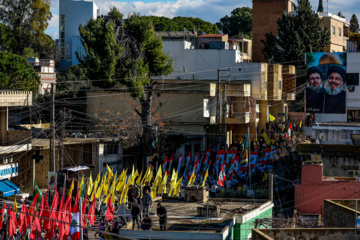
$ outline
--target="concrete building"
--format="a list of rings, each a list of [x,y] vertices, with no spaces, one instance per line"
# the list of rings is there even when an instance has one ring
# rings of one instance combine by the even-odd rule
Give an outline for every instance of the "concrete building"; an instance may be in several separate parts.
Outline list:
[[[8,180],[19,175],[19,171],[19,159],[25,152],[29,152],[32,148],[31,139],[31,130],[10,130],[8,126],[8,107],[27,107],[32,106],[32,93],[27,91],[0,91],[0,193],[3,197],[7,197],[19,193],[20,188]]]
[[[37,72],[40,77],[40,81],[41,81],[39,88],[39,94],[41,95],[50,93],[51,89],[51,84],[54,84],[54,92],[56,89],[56,78],[55,61],[53,60],[48,59],[28,58],[28,63],[33,66],[34,70]]]
[[[339,15],[332,14],[328,12],[318,12],[318,15],[321,20],[321,24],[322,28],[327,28],[330,32],[330,45],[324,48],[324,52],[346,52],[347,48],[347,41],[349,36],[350,30],[350,23],[345,20],[347,19],[337,16]]]
[[[360,186],[360,182],[356,178],[336,177],[327,177],[323,176],[323,166],[321,162],[316,162],[308,161],[303,164],[302,170],[301,183],[299,184],[294,184],[295,190],[295,195],[294,197],[295,201],[294,206],[300,214],[319,214],[323,215],[324,203],[324,199],[349,199],[360,198],[360,194],[358,190]]]
[[[100,172],[106,172],[106,164],[115,171],[121,172],[123,169],[123,157],[122,146],[119,139],[80,138],[65,138],[62,144],[64,147],[63,168],[78,166],[84,166],[89,167],[93,177],[97,175]],[[19,169],[21,170],[22,174],[15,178],[14,182],[18,184],[23,191],[32,192],[34,179],[40,188],[47,188],[48,184],[49,159],[50,153],[50,139],[32,139],[32,151],[28,151],[19,158]],[[56,153],[55,160],[55,171],[58,172],[60,167],[59,155]],[[59,144],[56,140],[56,147],[55,151],[58,152],[59,148]],[[40,155],[44,159],[35,159]]]
[[[78,52],[82,56],[86,53],[81,43],[80,38],[79,30],[78,29],[80,24],[84,25],[87,21],[91,19],[95,19],[101,15],[101,11],[94,2],[82,0],[77,1],[73,0],[59,0],[59,40],[61,56],[61,68],[65,69],[70,66],[75,65],[79,63],[74,52]]]
[[[282,16],[284,12],[287,13],[294,11],[294,0],[253,0],[253,7],[252,34],[253,38],[252,47],[252,61],[255,62],[267,62],[267,61],[261,51],[264,46],[261,42],[261,40],[265,40],[265,34],[271,32],[276,35],[278,30],[278,26],[276,22],[278,18]]]

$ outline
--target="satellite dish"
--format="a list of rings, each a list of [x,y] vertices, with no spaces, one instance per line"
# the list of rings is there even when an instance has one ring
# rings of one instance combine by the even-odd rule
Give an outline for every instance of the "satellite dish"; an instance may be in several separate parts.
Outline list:
[[[326,134],[325,133],[321,133],[320,132],[319,137],[322,141],[325,141],[326,139]]]

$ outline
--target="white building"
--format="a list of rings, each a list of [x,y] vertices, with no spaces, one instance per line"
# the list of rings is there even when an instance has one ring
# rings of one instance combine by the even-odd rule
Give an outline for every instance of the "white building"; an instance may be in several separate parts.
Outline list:
[[[100,10],[94,2],[81,0],[77,1],[73,0],[59,0],[59,42],[61,53],[62,59],[63,59],[62,63],[61,68],[65,69],[70,66],[75,65],[79,63],[76,57],[75,52],[79,52],[80,55],[84,55],[85,52],[82,45],[80,40],[79,27],[80,24],[84,25],[89,19],[95,19],[101,14]]]
[[[50,93],[51,89],[51,85],[54,84],[54,92],[56,89],[56,80],[57,80],[56,76],[55,65],[55,61],[50,59],[49,59],[28,58],[27,60],[29,64],[33,67],[36,72],[40,76],[40,80],[39,93],[41,95],[45,94]]]

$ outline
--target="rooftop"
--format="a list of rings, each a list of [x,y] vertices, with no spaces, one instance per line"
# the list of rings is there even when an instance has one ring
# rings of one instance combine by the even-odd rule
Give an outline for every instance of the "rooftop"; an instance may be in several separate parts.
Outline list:
[[[199,38],[219,38],[227,35],[229,34],[206,34],[199,36]]]
[[[106,141],[119,140],[119,138],[65,138],[63,141],[63,145],[83,144],[92,143],[98,143],[96,142]],[[50,139],[33,139],[32,142],[32,146],[33,150],[40,150],[49,149],[50,143]],[[55,140],[56,147],[58,144],[58,140]]]
[[[194,33],[190,31],[160,31],[155,33],[157,34],[157,35],[162,37],[164,39],[183,38],[194,38]]]

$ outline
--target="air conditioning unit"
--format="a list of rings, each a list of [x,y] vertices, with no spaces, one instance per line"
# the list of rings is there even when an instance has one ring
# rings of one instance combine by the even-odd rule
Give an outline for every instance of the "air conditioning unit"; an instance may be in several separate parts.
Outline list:
[[[3,158],[3,164],[7,164],[8,162],[8,158],[4,157],[6,158]]]
[[[11,163],[13,163],[13,156],[9,156],[8,158],[8,162]]]

